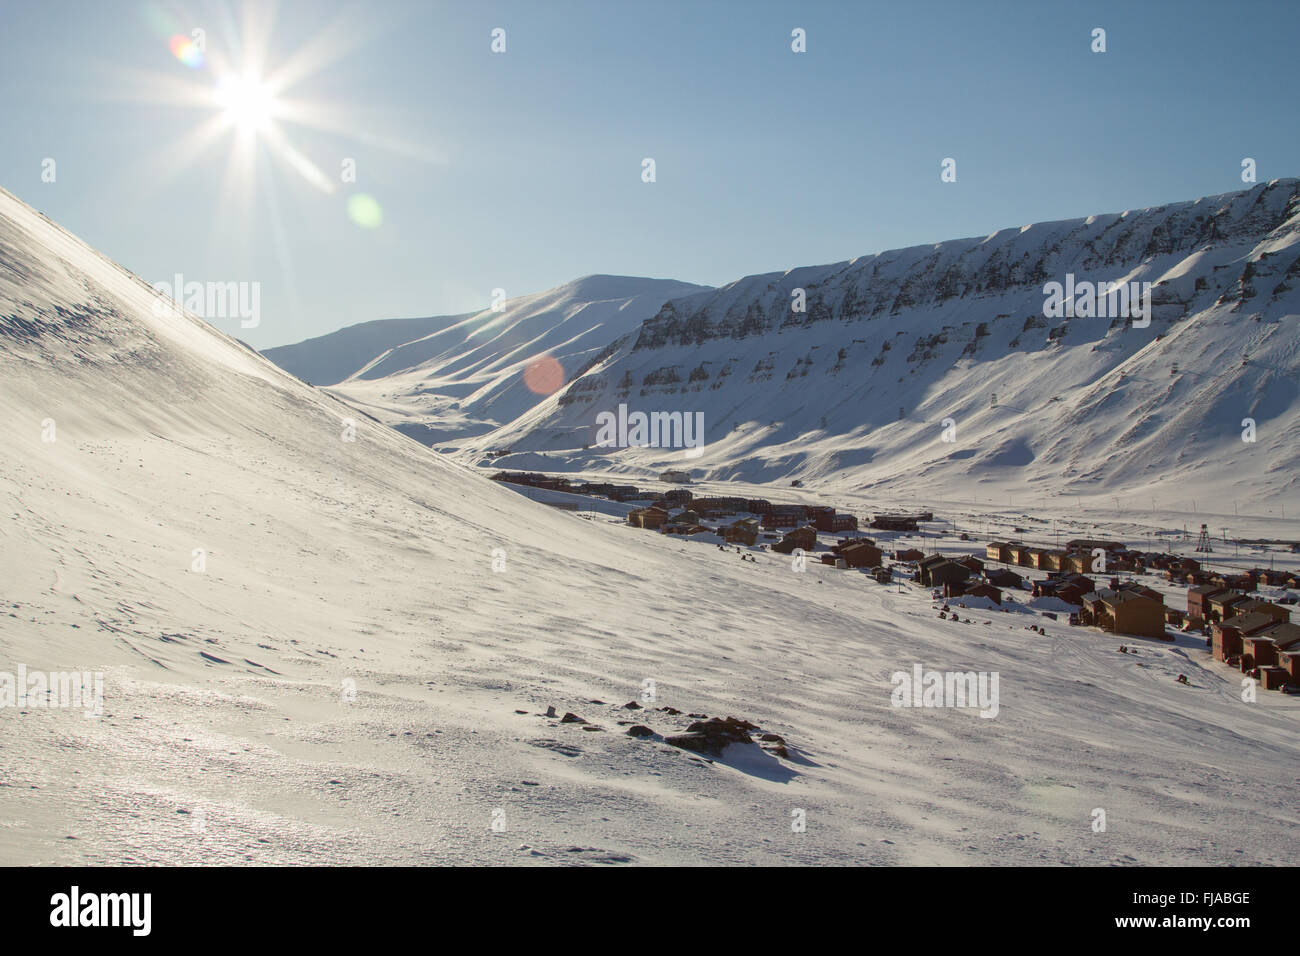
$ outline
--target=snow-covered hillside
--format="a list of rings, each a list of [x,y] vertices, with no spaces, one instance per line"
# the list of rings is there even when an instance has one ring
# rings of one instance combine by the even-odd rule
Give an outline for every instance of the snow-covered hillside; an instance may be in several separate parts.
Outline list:
[[[1136,655],[1114,653],[1118,641],[1028,613],[968,610],[965,621],[939,620],[926,592],[811,563],[803,573],[770,551],[738,554],[535,503],[365,417],[189,315],[155,315],[151,289],[3,191],[0,195],[0,671],[103,671],[103,716],[0,699],[0,863],[1128,863],[1291,863],[1296,855],[1297,698],[1273,692],[1244,704],[1234,672],[1209,662],[1200,641],[1153,642]],[[995,720],[968,709],[893,708],[891,674],[916,666],[1000,673],[1001,699]],[[665,742],[701,714],[743,717],[788,741],[789,753],[736,743],[713,762]],[[621,707],[648,691],[656,698],[638,711]],[[1106,832],[1092,829],[1097,807],[1107,811]],[[630,724],[648,725],[651,737],[628,736]]]
[[[465,316],[371,322],[266,352],[268,358],[316,385],[334,385],[333,391],[380,420],[427,445],[454,448],[463,440],[512,422],[594,362],[613,341],[637,328],[669,299],[706,288],[677,281],[593,274],[544,292],[500,301],[499,308]]]
[[[671,302],[585,375],[511,424],[475,439],[473,451],[508,448],[517,454],[493,463],[503,467],[645,474],[669,465],[694,467],[697,477],[755,482],[797,479],[829,489],[955,497],[965,494],[1120,495],[1171,500],[1197,488],[1203,497],[1234,488],[1238,499],[1274,504],[1295,491],[1300,448],[1300,183],[1293,179],[1261,184],[1247,191],[1143,210],[1000,230],[989,236],[892,251],[830,265],[755,276]],[[594,448],[597,417],[625,403],[630,410],[704,413],[708,447],[701,458],[685,462],[679,450]],[[1144,329],[1123,318],[1045,318],[1045,282],[1065,282],[1068,273],[1078,281],[1151,282],[1151,322]],[[1255,442],[1241,440],[1246,417],[1256,421]],[[806,295],[806,312],[793,309],[800,288]]]
[[[315,386],[333,385],[347,378],[390,350],[470,318],[471,314],[438,317],[376,320],[349,326],[331,333],[294,344],[264,350],[263,354],[285,370]]]

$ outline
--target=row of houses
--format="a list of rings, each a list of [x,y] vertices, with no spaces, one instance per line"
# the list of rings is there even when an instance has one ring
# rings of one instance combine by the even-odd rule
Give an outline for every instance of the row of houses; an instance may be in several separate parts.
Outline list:
[[[1187,594],[1187,617],[1191,625],[1199,627],[1220,622],[1239,615],[1258,611],[1269,614],[1277,620],[1283,621],[1291,619],[1287,608],[1251,597],[1250,593],[1211,584],[1189,587]]]
[[[819,531],[833,533],[858,530],[858,520],[854,515],[837,512],[833,507],[825,506],[783,505],[773,505],[764,512],[754,512],[760,514],[762,527],[769,529],[776,529],[797,527],[807,522]]]
[[[946,599],[954,599],[964,597],[985,597],[997,604],[1002,604],[1004,588],[1019,588],[1023,582],[1020,576],[1000,569],[987,569],[983,561],[972,555],[949,557],[936,553],[916,560],[916,582],[926,587],[941,588]],[[914,551],[899,551],[896,556],[903,555],[902,560],[908,560]]]
[[[1093,539],[1075,539],[1067,543],[1064,548],[1043,548],[1010,541],[995,541],[986,545],[987,560],[1047,571],[1070,571],[1081,574],[1102,568],[1093,553],[1098,548],[1106,552],[1104,570],[1140,573],[1154,571],[1162,574],[1168,581],[1195,586],[1211,585],[1223,589],[1253,591],[1262,586],[1300,588],[1300,572],[1265,569],[1254,569],[1238,572],[1206,570],[1196,559],[1169,553],[1129,550],[1117,542]]]
[[[491,480],[534,487],[547,490],[604,497],[616,501],[625,501],[654,497],[651,493],[642,491],[633,485],[618,485],[606,482],[571,482],[568,478],[531,472],[512,472],[500,471],[490,476]]]
[[[793,529],[808,523],[821,532],[836,533],[858,530],[859,522],[855,515],[838,512],[834,507],[796,504],[775,504],[766,499],[735,496],[695,496],[688,488],[673,488],[662,492],[643,490],[633,485],[617,485],[610,483],[572,482],[567,478],[528,472],[502,472],[490,476],[494,480],[577,494],[598,495],[617,501],[649,500],[652,506],[664,510],[674,507],[688,508],[702,518],[716,519],[739,514],[759,515],[762,528],[768,529]],[[664,475],[677,475],[672,480],[683,480],[680,472],[665,472]]]
[[[1227,600],[1213,598],[1203,601],[1208,611],[1211,604],[1221,616],[1211,624],[1210,644],[1212,656],[1218,661],[1239,667],[1242,672],[1257,678],[1265,689],[1281,689],[1289,685],[1300,686],[1300,625],[1291,622],[1289,612],[1285,607],[1252,599],[1236,600],[1245,596],[1238,594]],[[1189,609],[1193,597],[1189,594]]]
[[[735,496],[696,496],[687,488],[674,488],[661,492],[640,489],[636,486],[594,482],[572,482],[567,478],[530,472],[510,472],[502,471],[490,476],[494,480],[577,494],[598,495],[617,501],[647,500],[652,506],[667,510],[674,507],[689,508],[701,517],[714,519],[740,514],[758,515],[762,528],[770,530],[794,529],[810,523],[818,532],[839,533],[858,530],[860,526],[857,516],[841,512],[831,506],[774,503],[766,499]],[[933,521],[933,513],[925,512],[911,515],[877,514],[870,520],[870,527],[884,530],[916,532],[921,521]],[[666,471],[659,477],[666,482],[689,482],[689,474],[681,471]]]
[[[933,514],[928,512],[911,515],[901,514],[875,514],[868,525],[874,529],[913,533],[919,531],[919,522],[935,520]]]
[[[1292,622],[1289,608],[1253,597],[1250,592],[1208,584],[1189,587],[1187,594],[1187,618],[1190,625],[1210,628],[1209,644],[1213,658],[1258,679],[1265,689],[1300,688],[1300,626]],[[1253,578],[1263,578],[1263,573],[1248,575]]]
[[[1152,589],[1136,583],[1121,584],[1117,578],[1110,578],[1108,587],[1100,587],[1088,573],[1098,570],[1143,570],[1141,555],[1128,551],[1123,543],[1102,539],[1073,539],[1062,549],[1049,549],[1008,541],[990,542],[986,547],[986,560],[1047,572],[1047,578],[1033,583],[1033,597],[1053,597],[1080,608],[1077,622],[1116,634],[1164,638],[1166,624],[1181,624],[1181,610],[1166,608],[1162,594]],[[1094,553],[1099,550],[1104,552],[1104,562]]]
[[[1198,569],[1187,573],[1177,574],[1172,571],[1165,573],[1169,580],[1195,587],[1208,585],[1223,589],[1230,589],[1247,592],[1256,591],[1260,586],[1288,588],[1293,589],[1300,588],[1300,571],[1289,570],[1260,569],[1256,568],[1235,573],[1229,572],[1215,572]]]
[[[1125,565],[1131,565],[1123,551],[1123,546],[1113,542],[1096,541],[1088,539],[1077,539],[1068,543],[1064,549],[1050,549],[1028,545],[1018,542],[1000,541],[990,542],[986,547],[986,560],[1049,572],[1069,572],[1084,574],[1100,568],[1099,559],[1093,552],[1098,549],[1105,552],[1105,568],[1117,570],[1126,570]]]

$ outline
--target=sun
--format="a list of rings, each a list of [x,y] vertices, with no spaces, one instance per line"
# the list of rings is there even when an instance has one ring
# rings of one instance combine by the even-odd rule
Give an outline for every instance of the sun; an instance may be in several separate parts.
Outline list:
[[[218,82],[213,95],[214,101],[221,108],[226,119],[243,131],[252,132],[266,131],[277,113],[277,103],[268,86],[256,76],[250,74],[240,75],[231,74],[224,77]]]

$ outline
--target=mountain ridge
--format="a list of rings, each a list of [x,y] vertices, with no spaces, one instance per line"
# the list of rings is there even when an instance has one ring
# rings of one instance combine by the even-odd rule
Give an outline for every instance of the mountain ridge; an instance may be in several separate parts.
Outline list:
[[[1300,265],[1300,181],[1283,178],[1242,191],[1161,206],[998,230],[989,235],[893,250],[825,265],[761,274],[669,301],[601,361],[520,419],[471,442],[467,455],[506,447],[516,454],[494,461],[502,467],[649,473],[680,459],[655,449],[590,448],[595,416],[627,402],[670,412],[706,412],[709,446],[696,475],[715,480],[804,480],[856,488],[913,484],[946,493],[975,481],[1010,487],[1023,480],[1072,494],[1107,487],[1127,492],[1175,482],[1194,464],[1209,490],[1232,482],[1227,475],[1244,450],[1231,442],[1246,417],[1268,422],[1247,452],[1266,463],[1250,492],[1270,497],[1291,491],[1293,455],[1282,440],[1300,419],[1295,391]],[[1151,327],[1139,329],[1126,319],[1050,319],[1045,315],[1043,285],[1071,274],[1084,281],[1150,282]],[[1180,459],[1179,434],[1214,444],[1222,469]],[[1126,396],[1138,420],[1099,415],[1113,386]],[[943,443],[940,426],[951,418],[959,440]],[[806,312],[790,309],[796,288],[806,293]],[[1045,419],[1040,428],[1016,420],[1016,411]],[[1186,407],[1215,404],[1214,415],[1187,413]],[[1176,408],[1160,410],[1139,384]]]

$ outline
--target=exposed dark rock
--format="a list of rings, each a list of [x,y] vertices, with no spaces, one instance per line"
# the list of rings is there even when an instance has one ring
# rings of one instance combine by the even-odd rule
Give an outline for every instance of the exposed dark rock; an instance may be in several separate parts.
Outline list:
[[[685,733],[670,735],[665,738],[667,743],[693,752],[718,756],[730,743],[753,743],[749,733],[758,729],[756,725],[733,717],[708,719],[690,724]]]
[[[585,719],[571,712],[566,712],[564,716],[560,719],[562,723],[588,723]]]
[[[631,727],[626,731],[627,735],[635,737],[646,737],[654,735],[654,731],[647,726],[638,724]]]

